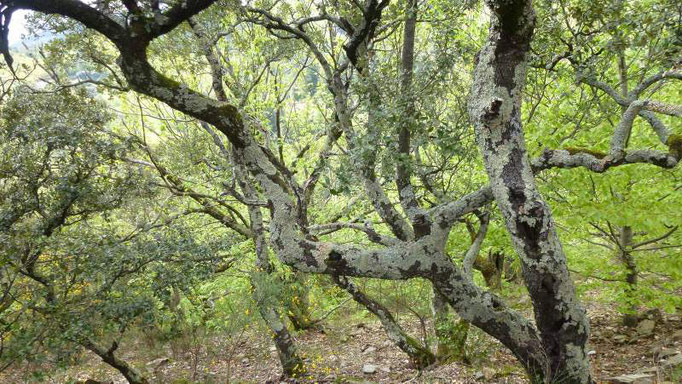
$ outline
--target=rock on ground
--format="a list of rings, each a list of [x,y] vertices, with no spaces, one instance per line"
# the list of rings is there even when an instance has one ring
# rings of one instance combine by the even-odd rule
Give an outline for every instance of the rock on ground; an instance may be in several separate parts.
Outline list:
[[[378,367],[372,364],[364,364],[362,369],[363,373],[368,374],[372,374],[376,373]]]
[[[643,336],[647,336],[652,335],[656,324],[654,320],[646,319],[647,320],[642,320],[637,326],[636,331],[638,335]]]

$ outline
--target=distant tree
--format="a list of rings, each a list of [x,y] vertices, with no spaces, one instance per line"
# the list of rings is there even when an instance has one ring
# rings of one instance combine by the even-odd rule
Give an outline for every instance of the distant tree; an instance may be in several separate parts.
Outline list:
[[[109,113],[84,89],[41,94],[18,89],[0,109],[2,157],[0,161],[0,249],[2,296],[0,319],[0,360],[5,368],[13,363],[25,361],[43,361],[49,356],[56,356],[59,363],[67,365],[71,355],[81,347],[91,351],[122,374],[132,384],[148,382],[140,371],[116,355],[123,334],[133,322],[148,322],[153,320],[157,305],[168,289],[185,287],[193,277],[210,274],[222,261],[217,249],[196,239],[190,228],[175,224],[183,215],[164,216],[144,208],[143,201],[157,198],[149,185],[149,174],[138,166],[132,166],[124,160],[132,151],[132,144],[108,130]],[[155,281],[154,275],[164,275],[164,281]]]

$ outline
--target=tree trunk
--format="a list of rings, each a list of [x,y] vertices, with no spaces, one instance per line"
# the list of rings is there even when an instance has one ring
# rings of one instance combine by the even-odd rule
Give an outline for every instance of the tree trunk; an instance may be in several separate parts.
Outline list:
[[[268,297],[264,287],[271,281],[273,268],[270,262],[262,215],[259,206],[249,206],[248,208],[251,230],[253,234],[256,253],[256,270],[251,279],[251,283],[254,289],[253,295],[259,312],[267,326],[273,334],[273,338],[283,370],[283,377],[300,377],[306,370],[303,359],[299,357],[295,344],[272,298]],[[239,153],[234,152],[232,157],[235,163],[235,172],[240,182],[240,186],[246,198],[256,200],[259,196],[250,184]]]
[[[546,358],[542,366],[524,364],[532,382],[591,383],[586,345],[588,334],[588,323],[585,312],[576,296],[574,286],[567,269],[566,258],[557,234],[550,209],[536,188],[534,175],[526,150],[521,121],[522,93],[525,83],[527,58],[535,22],[535,13],[529,0],[488,2],[493,14],[487,43],[479,52],[469,108],[478,144],[482,152],[492,191],[521,262],[524,279],[533,303],[536,322]]]
[[[115,341],[109,349],[108,349],[89,339],[81,340],[81,345],[85,348],[91,351],[97,355],[106,363],[121,373],[130,384],[148,384],[149,382],[143,375],[132,366],[114,355],[115,350],[119,347]]]
[[[294,342],[276,306],[269,298],[265,297],[264,284],[268,284],[273,269],[269,259],[269,254],[261,210],[258,206],[249,205],[248,209],[252,239],[255,246],[257,271],[251,276],[251,282],[253,289],[253,296],[259,312],[266,325],[273,334],[273,338],[283,370],[283,377],[295,377],[306,371],[303,360],[299,356]],[[190,26],[203,45],[204,54],[211,68],[212,88],[220,102],[228,103],[227,94],[223,85],[223,77],[224,69],[218,56],[214,51],[213,43],[204,34],[200,26],[191,19],[188,19]],[[224,155],[233,165],[233,170],[243,194],[248,200],[255,201],[259,199],[258,193],[250,182],[246,165],[242,155],[234,145],[231,152],[227,150],[220,139],[214,136],[214,140]]]
[[[432,308],[434,316],[434,322],[438,342],[437,355],[440,362],[447,362],[454,359],[458,359],[468,363],[468,358],[466,355],[466,343],[470,326],[470,323],[464,319],[461,319],[456,323],[449,317],[447,299],[440,293],[434,289],[434,295],[432,299]],[[471,238],[471,244],[464,256],[462,262],[462,271],[473,283],[473,269],[477,266],[476,262],[479,258],[480,249],[487,234],[489,223],[489,213],[476,213],[480,222],[480,226],[477,231],[473,224],[467,221],[466,226]]]
[[[332,277],[336,283],[350,294],[356,302],[362,305],[379,318],[383,328],[390,340],[409,356],[412,362],[417,369],[422,369],[434,363],[436,359],[432,352],[418,341],[407,334],[397,322],[390,312],[383,305],[367,296],[361,291],[346,276],[332,275]]]
[[[638,321],[638,307],[636,303],[636,293],[638,278],[638,269],[631,251],[633,237],[632,228],[629,226],[623,226],[621,230],[619,242],[619,257],[624,264],[627,270],[626,277],[627,286],[625,292],[628,305],[626,312],[623,316],[623,323],[625,326],[632,327],[636,326]]]
[[[455,322],[449,311],[449,305],[446,298],[436,290],[434,288],[432,300],[432,311],[434,319],[434,326],[437,340],[436,357],[439,363],[445,364],[457,359],[468,363],[468,358],[466,354],[466,341],[468,337],[469,325],[468,321],[462,320]]]
[[[272,333],[273,339],[283,371],[283,377],[290,378],[301,377],[306,371],[304,361],[298,356],[298,352],[295,344],[287,328],[280,315],[274,308],[274,306],[265,304],[267,297],[263,302],[257,303],[258,310],[262,318]],[[258,297],[261,292],[259,288],[261,284],[254,284],[254,296]],[[271,276],[268,274],[264,273],[266,278]]]
[[[310,312],[309,291],[306,275],[300,272],[294,271],[293,276],[285,281],[289,297],[287,299],[287,315],[293,327],[297,331],[316,329],[321,329],[316,321],[312,317]]]
[[[480,53],[473,84],[470,112],[491,184],[490,189],[501,211],[522,265],[523,275],[534,305],[537,328],[520,314],[508,309],[499,298],[476,287],[444,254],[445,244],[450,221],[474,202],[487,200],[487,192],[473,193],[442,208],[444,215],[434,213],[439,224],[430,226],[430,233],[423,238],[380,250],[330,243],[316,242],[303,238],[297,225],[289,175],[269,151],[259,145],[246,127],[237,106],[210,99],[158,72],[147,60],[147,47],[153,39],[173,29],[188,18],[209,6],[211,2],[194,2],[194,6],[162,21],[135,21],[134,33],[93,8],[68,2],[14,0],[13,5],[49,13],[57,13],[82,22],[107,36],[116,46],[120,54],[118,64],[131,89],[162,101],[171,107],[214,126],[228,138],[267,197],[270,214],[270,241],[282,261],[306,272],[402,279],[417,277],[429,278],[461,316],[499,340],[511,350],[527,371],[533,382],[591,383],[585,347],[588,330],[586,316],[576,297],[549,209],[535,187],[533,172],[526,152],[520,120],[522,92],[525,81],[526,58],[534,25],[534,13],[529,0],[489,0],[492,21],[487,41]],[[396,212],[386,195],[375,180],[368,191],[378,210],[385,209],[390,215]],[[373,14],[379,13],[386,2],[368,2]],[[358,51],[344,45],[351,61],[356,62]],[[372,32],[375,19],[366,19],[362,30]],[[335,95],[335,104],[345,104],[342,95]],[[339,114],[339,121],[350,121],[350,116]],[[348,124],[347,140],[354,141]],[[330,80],[334,76],[329,68],[324,68]],[[152,25],[152,31],[145,31],[144,25]],[[394,222],[404,221],[398,213]],[[321,63],[328,62],[319,54]]]
[[[494,290],[500,289],[501,287],[502,276],[504,268],[504,254],[496,251],[490,251],[486,257],[479,255],[474,263],[474,269],[480,271],[484,278],[487,287]]]

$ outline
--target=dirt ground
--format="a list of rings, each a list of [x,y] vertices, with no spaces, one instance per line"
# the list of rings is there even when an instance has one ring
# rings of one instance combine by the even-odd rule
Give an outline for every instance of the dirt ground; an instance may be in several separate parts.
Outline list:
[[[523,373],[510,354],[500,344],[478,331],[473,332],[470,339],[472,364],[454,363],[438,366],[419,372],[413,369],[405,355],[388,341],[379,324],[370,322],[353,323],[349,322],[320,332],[311,331],[297,335],[297,342],[307,358],[310,376],[305,382],[332,383],[526,383]],[[166,384],[215,383],[279,383],[280,370],[274,346],[263,336],[251,335],[247,332],[229,342],[217,342],[210,347],[205,344],[174,352],[169,347],[159,349],[152,355],[145,354],[144,342],[138,340],[137,348],[124,350],[122,356],[145,370],[152,383]],[[618,316],[603,309],[589,308],[592,331],[589,349],[595,378],[601,383],[609,382],[607,378],[648,368],[655,373],[662,355],[682,352],[682,323],[679,316],[650,316],[656,324],[652,334],[644,335],[618,325]],[[84,383],[87,378],[109,383],[124,384],[124,379],[115,371],[103,364],[95,357],[85,354],[79,365],[66,371],[59,371],[44,378],[44,383]],[[32,367],[25,366],[0,376],[0,384],[35,383],[39,381],[27,377]],[[679,380],[678,373],[668,372],[659,368],[657,382]],[[364,364],[374,365],[377,371],[371,375],[363,373]],[[412,335],[419,335],[419,329],[413,329]]]

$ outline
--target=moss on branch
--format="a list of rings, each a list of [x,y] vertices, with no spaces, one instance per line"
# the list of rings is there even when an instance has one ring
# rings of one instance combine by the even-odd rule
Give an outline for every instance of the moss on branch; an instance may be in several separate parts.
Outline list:
[[[566,147],[562,149],[568,152],[572,155],[580,154],[582,153],[591,155],[595,157],[595,158],[602,159],[606,157],[607,153],[583,147]]]
[[[666,141],[666,145],[667,145],[669,149],[669,153],[679,160],[682,159],[682,135],[676,134],[671,134]]]

